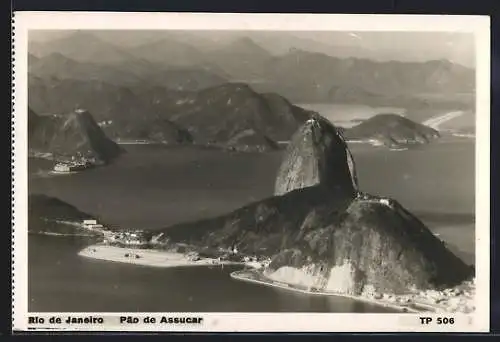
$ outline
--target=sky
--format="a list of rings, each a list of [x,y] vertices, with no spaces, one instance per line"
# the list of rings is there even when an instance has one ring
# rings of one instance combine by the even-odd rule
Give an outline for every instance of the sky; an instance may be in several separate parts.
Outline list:
[[[422,61],[444,59],[470,67],[474,67],[475,61],[474,36],[467,33],[445,32],[364,32],[328,31],[315,32],[311,31],[282,32],[271,31],[134,31],[112,30],[114,31],[90,31],[95,35],[114,44],[122,46],[136,45],[166,38],[176,39],[188,44],[205,48],[215,48],[223,44],[227,44],[236,39],[244,37],[249,37],[264,48],[274,54],[282,54],[293,48],[324,53],[338,57],[348,57],[367,58],[375,60]],[[30,40],[41,42],[58,38],[72,33],[69,31],[38,31],[30,31]]]

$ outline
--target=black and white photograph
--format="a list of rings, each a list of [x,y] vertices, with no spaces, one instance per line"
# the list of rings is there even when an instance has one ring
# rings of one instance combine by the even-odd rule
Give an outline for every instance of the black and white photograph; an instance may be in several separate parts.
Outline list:
[[[482,154],[476,139],[489,143],[489,82],[478,73],[490,70],[478,50],[483,47],[474,25],[458,25],[456,30],[422,25],[420,30],[391,28],[389,20],[379,20],[379,26],[335,26],[335,20],[313,20],[331,25],[331,29],[288,20],[286,29],[270,25],[259,27],[259,16],[245,15],[222,28],[224,19],[207,14],[202,24],[190,26],[178,16],[183,25],[156,27],[118,20],[106,27],[100,19],[89,20],[84,28],[81,19],[56,27],[47,16],[46,27],[28,27],[16,44],[22,45],[22,56],[15,62],[26,66],[15,73],[23,82],[15,119],[24,132],[16,135],[16,157],[25,167],[16,174],[25,189],[14,198],[25,209],[16,212],[15,238],[22,236],[15,249],[25,261],[26,293],[22,295],[25,314],[59,313],[66,323],[96,323],[100,314],[123,316],[146,313],[172,313],[196,322],[206,313],[275,314],[363,314],[355,318],[392,316],[417,317],[441,317],[451,326],[455,317],[466,317],[477,328],[482,323],[473,315],[484,314],[477,298],[490,284],[479,287],[479,271],[483,282],[489,282],[489,270],[480,267],[478,250],[489,248],[489,211],[479,219],[478,210],[488,210],[489,192],[489,174],[489,155]],[[137,22],[148,22],[147,16],[137,14]]]

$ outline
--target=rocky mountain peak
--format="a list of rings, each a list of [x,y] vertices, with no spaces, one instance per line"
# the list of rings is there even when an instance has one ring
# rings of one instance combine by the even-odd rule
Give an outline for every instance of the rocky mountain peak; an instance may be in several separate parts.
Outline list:
[[[121,148],[107,137],[95,121],[91,113],[84,109],[79,108],[75,110],[67,116],[51,115],[39,116],[29,108],[29,145],[31,150],[35,151],[53,154],[54,158],[58,160],[63,160],[78,156],[107,162],[116,157],[122,152]]]
[[[284,155],[283,160],[278,172],[275,185],[275,195],[281,195],[297,189],[318,185],[324,185],[339,193],[354,197],[358,190],[358,185],[355,167],[353,158],[340,131],[328,121],[315,113],[311,118],[306,121],[293,136],[289,145]]]

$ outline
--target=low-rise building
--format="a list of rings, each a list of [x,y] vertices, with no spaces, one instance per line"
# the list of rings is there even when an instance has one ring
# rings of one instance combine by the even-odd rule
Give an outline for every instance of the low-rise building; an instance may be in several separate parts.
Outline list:
[[[86,225],[95,225],[97,224],[97,220],[93,219],[85,219],[84,221],[83,219],[83,224]]]
[[[54,166],[54,171],[59,172],[70,172],[71,170],[70,165],[63,163],[59,163]]]
[[[380,199],[380,203],[387,206],[390,206],[390,201],[387,199]]]

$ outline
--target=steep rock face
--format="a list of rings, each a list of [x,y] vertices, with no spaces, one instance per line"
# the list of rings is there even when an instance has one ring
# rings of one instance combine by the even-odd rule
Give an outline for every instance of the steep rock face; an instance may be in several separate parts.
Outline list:
[[[280,252],[273,260],[267,273],[272,274],[284,267],[291,267],[298,270],[302,270],[304,277],[314,277],[317,287],[327,290],[359,294],[365,286],[372,286],[377,292],[394,293],[403,293],[411,289],[428,289],[448,287],[458,284],[473,274],[473,270],[457,257],[415,217],[394,200],[382,199],[370,196],[354,200],[342,214],[343,218],[339,224],[329,224],[319,221],[313,223],[314,228],[304,233],[302,241],[308,243],[309,249],[298,245]],[[352,284],[345,288],[345,282]]]
[[[333,125],[323,118],[316,116],[307,121],[294,135],[286,151],[276,179],[275,188],[275,195],[280,195],[296,189],[317,185],[328,186],[331,190],[350,196],[354,196],[358,190],[357,177],[352,156],[341,134]]]
[[[65,117],[52,115],[40,116],[29,110],[29,126],[31,133],[28,139],[29,148],[38,152],[45,152],[52,153],[55,159],[68,159],[72,157],[80,157],[90,159],[94,159],[101,162],[107,162],[119,155],[121,151],[120,147],[108,138],[106,136],[94,120],[91,114],[84,110],[77,110]]]
[[[356,295],[368,290],[383,293],[405,293],[409,291],[446,288],[456,285],[474,275],[474,270],[451,252],[442,241],[435,237],[424,224],[394,200],[361,193],[357,189],[354,164],[342,137],[333,126],[319,116],[305,123],[296,134],[284,158],[284,166],[278,175],[277,184],[286,184],[278,189],[281,194],[246,206],[226,215],[211,219],[177,225],[164,229],[157,237],[158,241],[168,244],[180,242],[214,251],[236,247],[240,254],[272,257],[270,265],[263,271],[263,275],[273,280],[304,287]]]
[[[229,214],[217,218],[172,226],[164,230],[160,241],[179,242],[212,249],[237,247],[240,254],[272,257],[272,261],[265,273],[269,278],[296,285],[312,286],[319,289],[352,294],[358,294],[367,286],[384,293],[402,293],[414,289],[434,289],[456,285],[473,274],[473,270],[457,257],[416,218],[395,201],[365,195],[361,198],[352,199],[335,197],[324,187],[314,186],[297,190],[248,205]]]
[[[396,114],[379,114],[349,129],[344,129],[344,134],[347,139],[357,140],[370,139],[377,140],[387,146],[392,147],[404,145],[420,144],[424,144],[440,136],[438,131],[426,126],[415,122]]]

